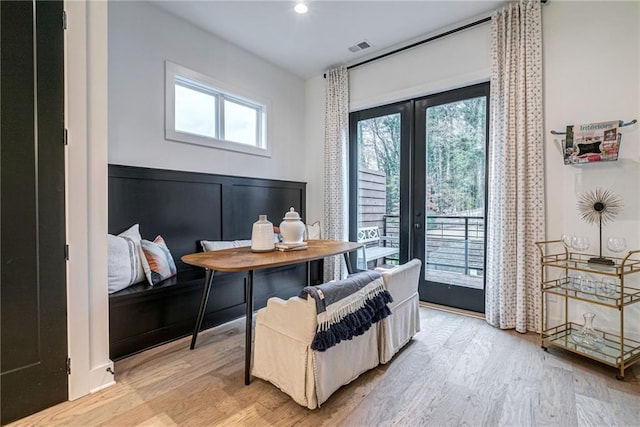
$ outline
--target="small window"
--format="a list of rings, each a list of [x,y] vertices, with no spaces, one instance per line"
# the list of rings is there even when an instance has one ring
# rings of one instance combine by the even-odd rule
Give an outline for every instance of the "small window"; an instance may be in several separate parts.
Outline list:
[[[175,86],[175,132],[189,133],[206,137],[213,138],[217,137],[215,116],[217,115],[217,96],[207,93],[176,83]]]
[[[255,142],[259,135],[258,130],[259,117],[260,111],[253,106],[239,103],[225,99],[224,102],[224,139],[230,141],[251,145],[255,144]]]
[[[209,77],[172,63],[166,61],[166,84],[165,133],[166,139],[270,157],[270,148],[267,144],[266,131],[266,103],[262,103],[246,98],[235,92],[224,90],[223,85]]]

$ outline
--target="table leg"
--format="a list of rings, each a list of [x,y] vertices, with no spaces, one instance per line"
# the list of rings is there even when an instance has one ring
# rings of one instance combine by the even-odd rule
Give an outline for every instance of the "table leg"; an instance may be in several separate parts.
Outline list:
[[[306,286],[310,286],[311,284],[311,262],[309,261],[306,262],[307,271],[307,275]]]
[[[343,253],[345,261],[347,268],[347,270],[349,275],[353,274],[353,270],[352,265],[350,259],[350,253],[348,252]]]
[[[205,312],[212,284],[214,273],[212,270],[206,269],[205,280],[205,285],[203,295],[200,306],[197,318],[196,323],[191,342],[190,348],[192,351],[195,347],[197,336],[201,327]]]
[[[249,385],[251,381],[251,373],[250,373],[252,354],[252,327],[253,305],[253,270],[249,270],[245,285],[246,303],[246,315],[245,338],[245,385]]]

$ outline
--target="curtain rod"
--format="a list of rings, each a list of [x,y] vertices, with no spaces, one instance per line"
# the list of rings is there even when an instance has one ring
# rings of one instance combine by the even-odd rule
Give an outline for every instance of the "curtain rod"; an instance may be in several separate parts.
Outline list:
[[[352,65],[348,66],[347,70],[367,64],[371,62],[379,60],[389,56],[418,46],[447,36],[490,21],[491,16],[481,19],[433,36],[413,43],[374,57]],[[326,72],[322,75],[326,78]]]
[[[349,66],[348,65],[347,70],[354,68],[382,59],[386,57],[424,44],[447,36],[479,25],[491,21],[491,16],[489,16],[464,25],[416,42],[411,44],[377,56]],[[546,4],[549,0],[541,0],[541,4]],[[326,72],[322,75],[326,78]]]
[[[349,66],[346,68],[349,69],[355,68],[386,57],[424,44],[473,27],[487,22],[491,21],[491,16],[484,18],[450,30],[411,44],[377,56]]]

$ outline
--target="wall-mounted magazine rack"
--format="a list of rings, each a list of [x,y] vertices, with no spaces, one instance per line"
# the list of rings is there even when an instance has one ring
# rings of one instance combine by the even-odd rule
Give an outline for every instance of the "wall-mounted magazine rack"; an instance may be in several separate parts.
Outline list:
[[[624,127],[633,125],[637,123],[637,119],[635,119],[625,123],[623,120],[619,120],[618,123],[618,127]],[[551,130],[550,133],[554,135],[564,135],[567,133],[565,132],[560,132],[553,130]]]
[[[562,145],[565,165],[570,165],[581,164],[604,161],[617,161],[622,134],[619,132],[619,128],[632,125],[637,123],[636,119],[629,122],[615,121],[601,122],[567,126],[566,132],[550,131],[554,135],[565,136],[562,140]]]

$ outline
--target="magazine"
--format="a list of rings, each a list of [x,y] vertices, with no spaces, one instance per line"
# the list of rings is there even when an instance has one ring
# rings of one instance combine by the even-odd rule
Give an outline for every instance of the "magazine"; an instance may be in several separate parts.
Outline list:
[[[308,248],[308,246],[307,242],[302,242],[290,243],[280,242],[282,243],[277,243],[275,244],[275,248],[280,251],[284,251],[303,250]]]
[[[618,153],[621,139],[621,135],[618,130],[619,125],[619,121],[602,122],[567,126],[566,135],[564,142],[564,164],[577,164],[601,161],[613,161],[618,159]]]

